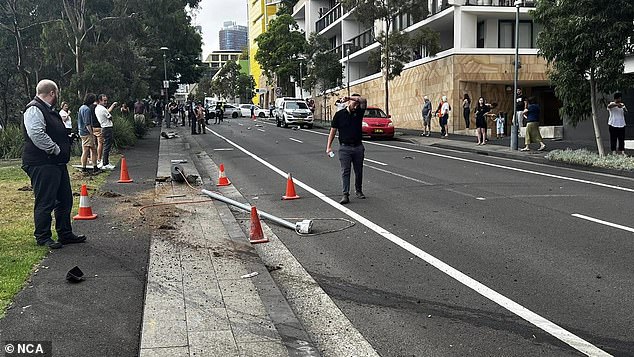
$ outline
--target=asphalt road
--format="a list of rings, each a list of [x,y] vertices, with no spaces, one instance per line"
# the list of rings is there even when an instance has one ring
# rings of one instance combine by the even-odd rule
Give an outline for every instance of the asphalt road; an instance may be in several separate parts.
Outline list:
[[[258,209],[284,218],[345,218],[355,220],[356,226],[338,232],[307,237],[273,226],[277,235],[378,352],[384,356],[501,356],[634,355],[634,274],[634,226],[632,219],[634,180],[626,178],[389,141],[366,141],[364,188],[367,200],[352,199],[346,207],[338,205],[341,189],[338,157],[330,158],[325,154],[326,130],[296,130],[277,128],[269,122],[255,122],[245,119],[229,119],[221,125],[208,125],[209,133],[195,137],[216,163],[223,163],[231,183]],[[293,174],[301,200],[281,201],[286,185],[286,179],[271,167]],[[344,227],[346,223],[336,220],[316,220],[316,232]]]

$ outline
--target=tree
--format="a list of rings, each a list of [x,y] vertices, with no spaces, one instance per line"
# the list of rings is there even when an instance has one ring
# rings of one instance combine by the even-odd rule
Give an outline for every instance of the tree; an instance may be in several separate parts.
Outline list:
[[[298,56],[305,53],[307,43],[304,34],[300,32],[297,24],[291,15],[283,14],[272,20],[267,31],[259,35],[255,40],[258,45],[258,49],[254,57],[269,78],[277,77],[279,87],[289,87],[290,77],[298,78],[299,70]]]
[[[587,120],[589,112],[593,122],[598,152],[600,156],[605,155],[597,119],[598,94],[603,93],[611,93],[624,87],[628,82],[632,84],[632,77],[624,74],[624,62],[629,39],[634,38],[634,4],[629,0],[598,1],[594,0],[539,0],[532,14],[536,23],[544,26],[537,40],[540,55],[546,59],[550,67],[549,78],[555,86],[556,94],[563,104],[559,114],[574,125],[583,120]]]
[[[338,86],[342,80],[343,67],[339,61],[339,57],[334,51],[330,51],[329,43],[327,39],[317,34],[313,33],[309,38],[307,46],[307,73],[303,83],[304,88],[309,90],[313,88],[319,87],[323,93],[324,101],[324,108],[326,105],[326,90]],[[324,110],[321,115],[325,115]]]
[[[389,115],[389,81],[400,75],[405,65],[411,57],[412,47],[416,45],[409,36],[393,29],[394,21],[399,15],[408,15],[416,22],[425,18],[428,12],[426,7],[421,5],[419,1],[413,0],[376,0],[372,1],[360,0],[342,0],[343,7],[353,10],[358,21],[367,26],[373,26],[376,20],[383,24],[381,31],[377,34],[376,39],[381,44],[381,66],[385,83],[385,110]],[[426,52],[430,55],[435,55],[439,49],[439,39],[438,34],[426,28],[421,28],[419,38],[423,38],[426,45]]]

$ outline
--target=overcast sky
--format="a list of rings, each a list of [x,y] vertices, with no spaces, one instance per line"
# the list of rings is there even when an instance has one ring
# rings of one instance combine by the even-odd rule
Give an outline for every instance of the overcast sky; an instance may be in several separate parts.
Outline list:
[[[224,21],[234,21],[239,25],[247,26],[247,0],[201,0],[198,11],[195,13],[194,24],[202,26],[203,48],[203,59],[206,59],[207,55],[213,50],[219,50],[219,32]]]

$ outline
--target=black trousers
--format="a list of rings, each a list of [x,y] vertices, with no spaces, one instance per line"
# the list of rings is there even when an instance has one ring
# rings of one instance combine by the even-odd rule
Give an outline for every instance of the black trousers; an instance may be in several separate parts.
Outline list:
[[[102,134],[104,138],[103,157],[102,156],[103,161],[103,165],[108,165],[109,163],[109,155],[112,148],[113,140],[113,127],[103,127],[102,130]]]
[[[614,127],[609,124],[610,144],[611,151],[625,151],[625,142],[624,144],[625,136],[625,127]],[[618,142],[618,148],[616,147]]]
[[[26,166],[22,167],[31,180],[31,185],[35,196],[34,209],[34,221],[35,227],[34,236],[37,242],[43,243],[52,237],[51,227],[52,221],[51,213],[54,211],[55,217],[55,228],[57,232],[58,238],[69,238],[72,234],[72,230],[70,216],[73,203],[73,199],[69,175],[65,164],[54,165],[53,163],[48,165]]]
[[[361,144],[357,146],[340,145],[339,152],[339,157],[342,177],[343,193],[345,194],[349,194],[350,189],[351,163],[354,170],[355,178],[355,190],[361,192],[362,190],[363,169],[364,153],[365,149],[363,145]]]

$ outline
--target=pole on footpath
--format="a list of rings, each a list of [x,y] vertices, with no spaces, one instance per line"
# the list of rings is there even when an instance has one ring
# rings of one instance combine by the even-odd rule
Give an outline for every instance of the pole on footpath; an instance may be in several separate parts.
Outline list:
[[[511,131],[510,150],[518,150],[519,128],[521,122],[518,113],[516,109],[517,103],[518,76],[519,66],[519,10],[523,0],[516,0],[514,4],[516,8],[515,35],[515,49],[514,72],[514,87],[513,112],[514,112],[512,125],[511,127]]]

